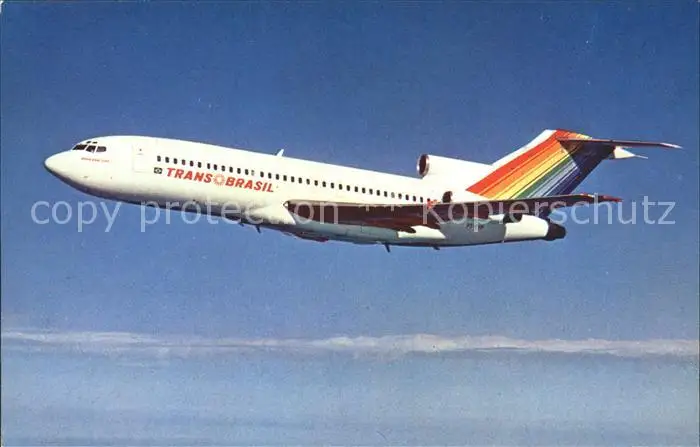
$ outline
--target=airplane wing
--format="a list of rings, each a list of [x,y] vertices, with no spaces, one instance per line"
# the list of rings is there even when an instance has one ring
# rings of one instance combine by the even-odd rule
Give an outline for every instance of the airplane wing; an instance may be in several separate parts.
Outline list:
[[[468,202],[425,204],[387,204],[334,203],[330,202],[293,200],[285,203],[286,208],[299,217],[324,223],[381,227],[415,234],[414,226],[424,226],[439,229],[441,223],[469,218],[476,219],[487,219],[491,216],[502,215],[522,215],[526,214],[537,215],[545,214],[556,208],[573,206],[581,204],[593,204],[605,202],[620,202],[619,198],[602,195],[578,194],[520,199],[500,200],[487,200]]]

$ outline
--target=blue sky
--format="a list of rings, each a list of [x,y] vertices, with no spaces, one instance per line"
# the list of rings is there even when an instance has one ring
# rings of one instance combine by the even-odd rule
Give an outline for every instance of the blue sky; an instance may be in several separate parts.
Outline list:
[[[9,443],[255,443],[416,444],[435,443],[542,444],[697,443],[698,235],[698,6],[694,1],[673,4],[439,3],[428,4],[146,3],[113,4],[68,2],[48,4],[3,3],[1,62],[3,437]],[[104,215],[78,233],[77,223],[36,225],[29,210],[38,201],[77,203],[92,200],[45,173],[42,160],[82,139],[107,134],[136,134],[189,139],[304,158],[412,175],[421,152],[491,163],[548,128],[557,126],[604,138],[663,140],[683,145],[683,151],[645,150],[650,160],[604,163],[579,188],[623,197],[625,217],[642,198],[675,202],[670,225],[569,225],[565,240],[446,250],[384,249],[335,243],[318,244],[225,224],[184,225],[178,214],[140,231],[140,208],[123,205],[110,232]]]

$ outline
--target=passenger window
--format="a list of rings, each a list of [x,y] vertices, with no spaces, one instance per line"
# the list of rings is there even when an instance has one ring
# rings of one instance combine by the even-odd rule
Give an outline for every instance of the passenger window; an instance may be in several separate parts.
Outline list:
[[[290,180],[292,183],[295,182],[295,178],[294,176],[290,176]]]
[[[89,145],[86,150],[89,152],[94,152],[96,147],[97,146],[91,145]]]
[[[373,189],[371,188],[367,191],[369,191],[369,194],[373,194]]]
[[[298,183],[301,184],[303,183],[303,180],[300,176],[298,179]]]
[[[221,167],[221,171],[224,172],[226,172],[226,168],[223,164]]]
[[[314,185],[316,186],[320,185],[319,184],[318,180],[314,180]]]
[[[391,198],[395,198],[395,193],[393,192],[391,192]]]
[[[398,196],[399,199],[402,199],[402,193],[399,193]]]
[[[206,169],[211,169],[211,164],[209,163],[207,163],[206,167],[208,168]]]
[[[379,190],[377,190],[376,193],[377,196],[381,196],[381,191]]]
[[[309,180],[307,177],[306,182],[306,184],[309,185],[311,184],[310,178]]]
[[[272,179],[273,175],[272,177],[272,173],[268,173],[268,179]]]
[[[322,185],[324,188],[327,187],[327,183],[326,181],[322,181]]]
[[[160,162],[161,161],[161,157],[159,154],[157,157],[157,161]]]
[[[194,161],[190,160],[189,165],[190,167],[194,167]]]
[[[186,160],[183,159],[181,163],[184,167],[186,164]]]
[[[229,168],[229,173],[233,173],[234,170],[233,167],[229,167],[228,170]]]
[[[388,197],[388,192],[386,191],[383,192],[384,197]]]
[[[364,187],[363,186],[362,191],[363,194],[366,193],[366,188]]]
[[[87,147],[86,146],[85,144],[80,144],[76,145],[73,149],[74,150],[83,150]]]
[[[419,197],[421,204],[423,201],[423,197],[421,197],[423,196]]]
[[[247,169],[245,169],[245,175],[249,175],[249,170]]]
[[[346,185],[346,189],[347,191],[351,191],[351,187],[350,185]]]
[[[168,163],[169,163],[169,157],[165,157],[165,162]]]
[[[283,181],[287,181],[287,175],[283,175]]]
[[[331,182],[330,184],[330,188],[334,189],[335,184],[333,183],[335,182]]]
[[[198,168],[202,168],[202,162],[197,162],[197,166]]]
[[[176,164],[178,163],[178,159],[177,158],[173,158],[173,163]]]
[[[260,173],[260,177],[263,178],[265,177],[265,173],[261,171]]]
[[[354,188],[354,192],[356,192],[356,194],[359,190],[359,189],[356,185]]]
[[[412,197],[413,201],[415,202],[417,199],[415,195],[413,196]]]
[[[96,150],[96,152],[104,152],[106,151],[106,147],[104,146],[98,146]]]
[[[213,170],[217,170],[218,169],[217,164],[213,164]]]

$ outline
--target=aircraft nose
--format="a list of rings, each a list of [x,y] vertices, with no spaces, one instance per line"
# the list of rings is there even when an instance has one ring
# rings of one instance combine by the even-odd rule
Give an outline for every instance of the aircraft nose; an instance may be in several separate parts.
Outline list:
[[[59,153],[49,157],[44,161],[44,165],[47,170],[48,171],[60,179],[65,180],[68,178],[69,166],[66,153]]]
[[[58,168],[57,155],[53,155],[45,159],[44,164],[45,168],[51,173],[55,173],[56,172]]]

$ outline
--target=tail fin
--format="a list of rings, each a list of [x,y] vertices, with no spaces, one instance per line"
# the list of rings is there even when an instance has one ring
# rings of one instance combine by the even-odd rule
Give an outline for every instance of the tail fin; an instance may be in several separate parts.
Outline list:
[[[565,130],[545,130],[527,145],[495,162],[491,172],[466,190],[490,199],[514,199],[569,194],[606,158],[627,158],[615,155],[622,147],[647,146],[678,147],[665,143],[594,139],[589,136]],[[622,152],[633,155],[626,151]]]

